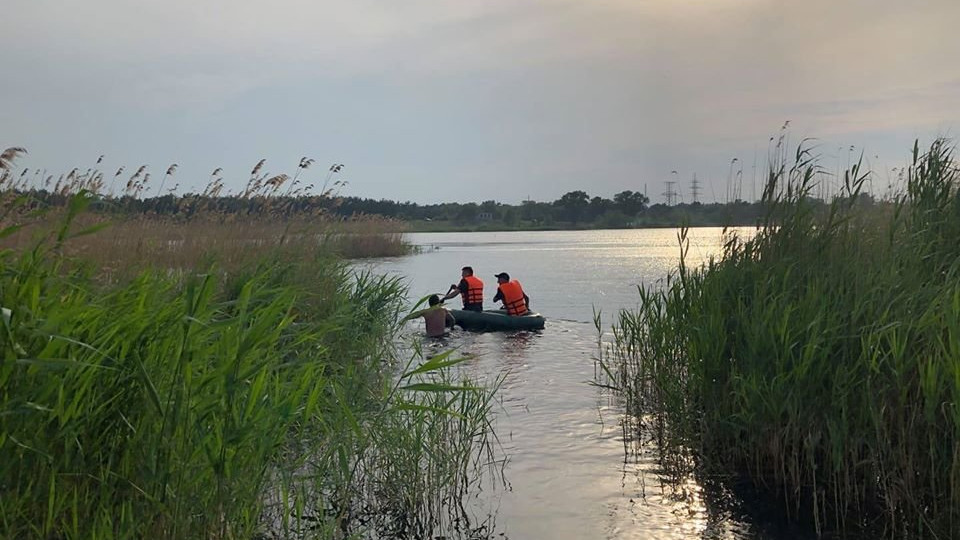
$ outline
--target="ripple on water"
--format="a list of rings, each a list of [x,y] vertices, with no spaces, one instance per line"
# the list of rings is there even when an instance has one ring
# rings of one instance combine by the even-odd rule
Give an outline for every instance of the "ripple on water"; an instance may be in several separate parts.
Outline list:
[[[494,534],[509,538],[580,539],[584,538],[739,539],[756,537],[748,522],[710,510],[701,487],[693,480],[672,489],[661,482],[658,463],[652,452],[632,456],[625,452],[625,437],[620,421],[623,411],[605,389],[591,385],[597,344],[593,325],[578,322],[552,321],[543,332],[477,334],[455,331],[445,344],[472,358],[460,366],[472,375],[489,380],[503,373],[504,379],[494,413],[494,424],[507,465],[504,470],[507,485],[504,489],[486,490],[471,502],[475,513],[496,512]]]
[[[492,537],[519,539],[715,539],[736,540],[758,537],[758,527],[741,513],[713,503],[703,488],[693,480],[674,489],[662,483],[654,450],[648,447],[639,455],[625,453],[624,443],[634,446],[633,435],[624,433],[619,422],[623,411],[606,391],[588,383],[594,378],[597,337],[592,321],[595,308],[602,310],[607,325],[617,310],[637,306],[637,285],[656,286],[676,267],[679,251],[675,230],[413,235],[414,242],[441,245],[444,249],[379,263],[380,269],[405,276],[413,299],[445,288],[457,278],[460,266],[471,265],[487,283],[487,297],[493,294],[491,274],[505,269],[522,281],[533,302],[533,308],[549,318],[542,332],[490,333],[477,334],[457,331],[440,343],[472,357],[460,367],[479,378],[491,380],[505,373],[493,421],[506,459],[504,487],[479,491],[469,504],[481,523],[487,513],[494,515],[488,527]],[[691,229],[688,262],[696,264],[718,253],[721,243],[720,229]]]

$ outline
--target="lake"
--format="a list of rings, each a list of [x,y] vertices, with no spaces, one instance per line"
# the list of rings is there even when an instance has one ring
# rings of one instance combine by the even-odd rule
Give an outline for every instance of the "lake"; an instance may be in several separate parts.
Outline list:
[[[723,505],[715,502],[692,480],[679,492],[661,484],[654,448],[636,454],[625,452],[621,426],[622,408],[609,392],[592,384],[599,338],[593,322],[594,310],[600,311],[606,331],[618,311],[638,305],[637,286],[659,287],[677,267],[681,250],[676,229],[410,234],[409,240],[423,249],[416,255],[373,263],[379,271],[406,276],[410,299],[443,292],[460,278],[460,267],[470,265],[485,284],[485,309],[492,309],[496,273],[506,272],[520,281],[531,300],[531,308],[547,317],[547,327],[541,332],[487,333],[456,332],[433,347],[452,347],[472,356],[467,367],[473,374],[490,379],[505,373],[494,425],[507,461],[503,471],[507,486],[482,492],[470,503],[480,522],[489,514],[488,529],[495,538],[526,539],[693,539],[736,539],[782,537],[775,524],[761,522],[728,495]],[[721,253],[723,236],[721,228],[689,229],[687,263],[696,266]],[[422,332],[422,322],[411,323],[410,332]],[[448,307],[460,307],[459,298],[448,302]],[[752,228],[737,231],[748,236]]]

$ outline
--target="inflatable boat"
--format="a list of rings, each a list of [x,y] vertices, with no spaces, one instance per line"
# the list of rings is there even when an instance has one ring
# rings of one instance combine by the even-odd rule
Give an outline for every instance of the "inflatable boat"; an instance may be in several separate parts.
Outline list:
[[[495,310],[479,312],[451,309],[450,311],[456,320],[456,324],[467,330],[493,331],[504,330],[532,330],[543,329],[545,324],[545,318],[538,313],[531,313],[521,316],[508,316],[505,310]]]

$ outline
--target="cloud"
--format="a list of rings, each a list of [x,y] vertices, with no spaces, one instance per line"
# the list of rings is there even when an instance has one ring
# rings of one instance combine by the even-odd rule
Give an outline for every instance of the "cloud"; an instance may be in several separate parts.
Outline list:
[[[135,140],[118,140],[114,134],[149,129],[152,146],[176,139],[175,148],[198,148],[196,155],[182,157],[184,175],[190,162],[203,163],[203,147],[226,148],[202,168],[251,161],[250,151],[298,154],[313,148],[352,154],[365,165],[353,168],[356,189],[374,195],[460,198],[457,182],[482,180],[505,193],[512,187],[552,197],[585,181],[611,193],[646,178],[656,181],[673,169],[700,170],[702,179],[725,174],[731,156],[747,156],[789,119],[800,136],[822,137],[885,149],[919,133],[948,130],[960,121],[960,70],[952,57],[960,47],[960,2],[922,0],[907,4],[884,0],[782,2],[778,0],[713,0],[705,3],[664,0],[557,0],[450,2],[424,0],[328,2],[292,0],[270,3],[236,0],[147,2],[10,0],[0,27],[0,59],[13,76],[0,87],[0,122],[32,140],[85,144],[53,132],[94,121],[100,148],[116,147],[130,153],[155,151]],[[399,191],[377,174],[405,180],[407,187]],[[166,161],[133,154],[129,161]],[[424,174],[423,155],[429,155],[430,171]]]

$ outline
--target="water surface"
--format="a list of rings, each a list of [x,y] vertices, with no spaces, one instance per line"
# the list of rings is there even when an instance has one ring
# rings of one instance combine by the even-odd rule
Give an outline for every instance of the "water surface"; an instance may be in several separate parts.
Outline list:
[[[638,305],[637,286],[660,286],[668,274],[676,271],[680,250],[676,229],[648,230],[411,234],[410,241],[425,248],[417,255],[377,262],[377,269],[406,276],[412,298],[443,292],[459,279],[460,267],[470,265],[485,283],[485,308],[496,291],[494,274],[504,271],[522,282],[534,309],[549,318],[543,332],[473,333],[458,330],[432,348],[454,347],[474,357],[467,366],[475,375],[491,377],[506,372],[494,425],[508,463],[503,470],[507,486],[482,492],[471,503],[479,518],[491,513],[494,537],[516,539],[687,539],[694,538],[739,539],[767,537],[766,526],[754,523],[732,504],[716,506],[692,480],[679,491],[660,483],[654,449],[637,455],[625,453],[620,419],[623,409],[607,391],[589,384],[594,378],[598,336],[592,320],[595,308],[605,314],[607,328],[617,310]],[[720,228],[690,229],[687,263],[699,264],[720,253],[723,239]],[[410,332],[422,332],[422,323],[412,324]],[[451,307],[459,307],[459,299],[448,302]]]

